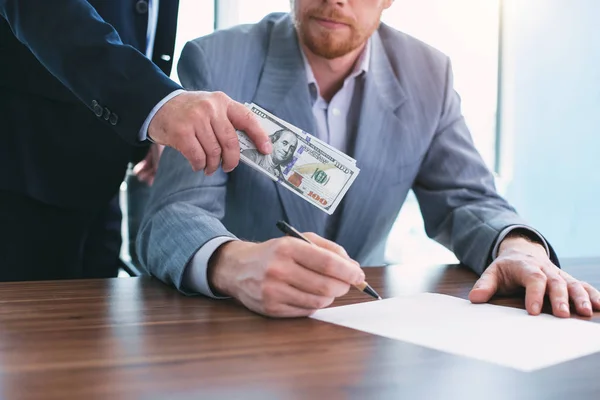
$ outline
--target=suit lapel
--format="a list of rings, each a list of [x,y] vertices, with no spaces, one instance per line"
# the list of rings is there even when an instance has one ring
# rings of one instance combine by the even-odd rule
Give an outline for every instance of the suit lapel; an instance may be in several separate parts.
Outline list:
[[[404,122],[398,118],[397,111],[406,99],[405,93],[389,61],[378,32],[372,36],[371,61],[365,79],[359,121],[352,153],[361,171],[342,202],[341,214],[335,241],[344,247],[352,257],[359,258],[363,255],[365,239],[364,235],[371,231],[373,224],[379,224],[377,210],[377,196],[384,195],[390,183],[389,175],[394,173],[390,166],[401,151],[397,147],[397,135],[402,135],[406,128]]]
[[[289,15],[275,22],[270,39],[264,69],[253,101],[258,105],[303,130],[312,134],[316,132],[315,123],[305,69],[295,31]],[[277,183],[274,183],[288,221],[300,231],[311,231],[323,235],[327,214]]]

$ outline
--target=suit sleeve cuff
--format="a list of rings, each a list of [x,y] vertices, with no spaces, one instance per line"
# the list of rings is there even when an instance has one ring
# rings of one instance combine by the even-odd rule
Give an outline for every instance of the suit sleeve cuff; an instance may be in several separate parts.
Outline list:
[[[153,142],[148,136],[147,134],[149,126],[153,118],[163,105],[170,100],[180,94],[186,91],[182,89],[179,89],[172,92],[166,96],[152,109],[141,128],[138,134],[139,141],[149,140]]]
[[[192,258],[186,267],[183,276],[182,285],[185,289],[196,293],[200,293],[208,297],[219,299],[224,299],[229,297],[216,294],[212,291],[208,282],[208,263],[213,253],[223,244],[237,239],[227,236],[221,236],[212,239],[204,244],[196,253]]]
[[[501,243],[507,235],[516,229],[523,229],[528,231],[529,233],[538,238],[540,243],[544,246],[549,257],[551,256],[550,249],[548,244],[541,234],[537,231],[530,227],[525,225],[511,225],[500,232],[492,251],[492,261],[496,259],[498,254],[499,247]]]

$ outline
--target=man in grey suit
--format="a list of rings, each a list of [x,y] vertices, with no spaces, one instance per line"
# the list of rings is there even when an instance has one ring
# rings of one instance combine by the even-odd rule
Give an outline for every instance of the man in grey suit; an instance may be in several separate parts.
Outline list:
[[[600,293],[587,283],[578,281],[558,268],[556,256],[541,235],[525,224],[509,204],[496,193],[492,175],[475,149],[461,113],[459,99],[452,86],[452,74],[448,58],[432,48],[379,22],[382,13],[394,0],[292,0],[292,14],[271,14],[257,24],[231,28],[187,43],[179,63],[179,75],[185,87],[195,90],[222,90],[239,102],[253,102],[354,157],[361,172],[336,212],[330,216],[244,164],[228,174],[220,170],[210,176],[190,171],[183,156],[168,148],[164,153],[138,240],[139,255],[149,272],[187,294],[202,294],[212,297],[233,297],[255,312],[272,316],[305,316],[327,305],[365,277],[359,266],[382,264],[385,240],[408,192],[412,187],[419,201],[429,236],[451,249],[463,263],[482,275],[469,296],[473,302],[487,302],[494,293],[526,288],[526,308],[532,314],[539,314],[547,292],[556,316],[570,316],[569,301],[573,301],[575,313],[591,315],[593,308],[600,309]],[[316,247],[294,238],[282,237],[274,223],[283,218],[302,231],[306,231]]]

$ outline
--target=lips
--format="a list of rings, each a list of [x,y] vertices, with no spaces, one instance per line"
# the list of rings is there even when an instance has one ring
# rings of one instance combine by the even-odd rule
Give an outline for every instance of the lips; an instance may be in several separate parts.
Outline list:
[[[311,16],[312,20],[313,19],[322,26],[329,28],[336,28],[345,27],[349,25],[349,24],[341,20],[332,18],[328,18],[316,16]]]

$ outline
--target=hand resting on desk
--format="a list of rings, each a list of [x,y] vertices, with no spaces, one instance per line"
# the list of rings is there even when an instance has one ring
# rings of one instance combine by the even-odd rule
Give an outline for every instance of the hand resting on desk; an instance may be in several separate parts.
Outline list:
[[[579,281],[553,264],[549,258],[544,247],[539,244],[531,242],[524,238],[507,236],[502,242],[499,249],[498,256],[490,265],[475,284],[469,296],[470,300],[475,303],[483,303],[489,301],[495,293],[504,294],[511,294],[525,287],[525,300],[526,310],[533,315],[540,314],[546,292],[552,306],[553,314],[558,317],[570,317],[569,299],[574,305],[575,311],[581,316],[592,316],[594,309],[600,311],[600,292],[586,282]]]
[[[334,299],[347,293],[351,285],[364,282],[365,276],[358,263],[350,258],[342,247],[313,233],[305,234],[316,246],[292,237],[285,237],[274,239],[261,243],[234,241],[223,244],[215,253],[209,263],[208,277],[210,285],[219,292],[235,298],[252,311],[272,317],[298,317],[310,315],[319,309],[330,305]]]

